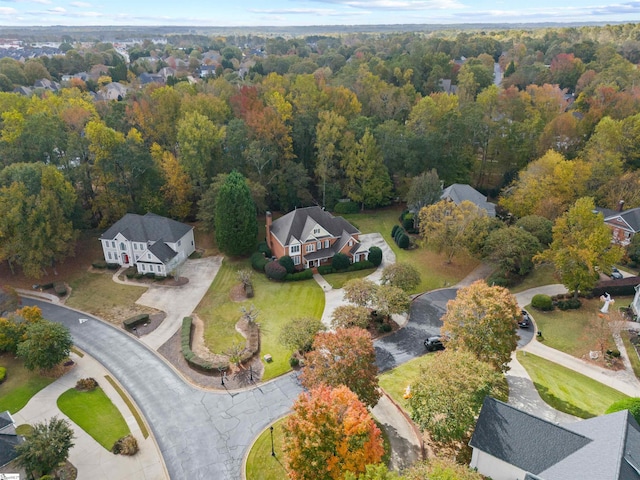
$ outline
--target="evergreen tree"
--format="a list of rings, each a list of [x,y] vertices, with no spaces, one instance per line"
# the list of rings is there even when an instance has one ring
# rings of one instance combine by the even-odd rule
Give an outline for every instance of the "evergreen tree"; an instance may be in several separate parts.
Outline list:
[[[220,250],[229,255],[236,256],[250,254],[255,247],[258,230],[255,205],[252,199],[250,190],[243,176],[234,170],[220,188],[216,200],[216,210],[215,223],[216,239]]]

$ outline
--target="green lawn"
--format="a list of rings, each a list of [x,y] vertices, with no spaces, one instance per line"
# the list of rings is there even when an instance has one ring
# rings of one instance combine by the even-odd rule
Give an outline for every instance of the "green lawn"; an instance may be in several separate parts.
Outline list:
[[[339,289],[343,287],[345,283],[352,279],[363,278],[375,272],[375,269],[366,269],[352,272],[336,273],[325,275],[322,277],[335,289]]]
[[[628,397],[624,394],[590,378],[560,365],[529,353],[517,351],[517,360],[524,366],[543,400],[557,410],[582,418],[589,418],[602,415],[609,406],[616,401]]]
[[[412,264],[419,269],[422,281],[413,293],[420,293],[452,285],[461,280],[477,266],[479,262],[463,253],[457,254],[451,264],[446,263],[445,256],[426,248],[421,247],[411,250],[405,250],[398,248],[391,236],[391,231],[394,225],[399,224],[398,220],[402,207],[392,207],[369,212],[344,215],[344,218],[354,224],[363,233],[381,233],[384,238],[396,255],[398,261]]]
[[[548,312],[539,311],[530,306],[526,307],[533,317],[539,329],[543,334],[541,341],[551,347],[577,357],[585,355],[591,350],[599,350],[593,337],[589,333],[588,326],[597,316],[603,304],[597,299],[582,299],[582,308],[563,311],[558,309]],[[615,308],[624,303],[625,298],[621,298],[619,302],[616,298]],[[610,342],[612,348],[614,345],[612,336]]]
[[[135,304],[136,300],[146,291],[146,287],[142,287],[118,284],[112,281],[111,274],[114,272],[109,270],[103,273],[94,273],[86,272],[71,281],[72,294],[67,301],[66,305],[89,313],[112,322],[118,323],[137,313],[150,312],[148,308]]]
[[[289,479],[284,466],[284,454],[282,448],[284,434],[282,426],[288,417],[284,417],[273,424],[274,429],[273,433],[274,451],[276,455],[271,456],[271,442],[270,429],[268,428],[262,432],[253,445],[249,453],[246,464],[246,480],[284,480]]]
[[[623,342],[632,367],[635,375],[640,379],[640,359],[634,347],[631,343],[630,339],[630,335],[628,331],[621,332],[621,337]]]
[[[122,415],[100,387],[88,392],[83,392],[73,389],[69,389],[58,398],[57,404],[61,411],[105,448],[110,451],[115,441],[124,436],[128,435],[130,431]]]
[[[268,280],[264,274],[254,273],[253,281],[255,297],[241,302],[232,302],[229,295],[232,287],[238,284],[236,273],[239,269],[251,268],[248,261],[236,261],[225,259],[212,285],[196,310],[196,312],[205,323],[204,339],[206,344],[213,353],[226,353],[235,342],[244,344],[244,338],[234,328],[241,315],[240,306],[250,307],[253,303],[259,312],[257,320],[261,328],[261,355],[270,354],[274,360],[265,365],[264,381],[290,371],[289,360],[291,352],[280,343],[279,336],[284,324],[293,318],[308,317],[321,318],[325,303],[324,292],[313,279],[296,282],[276,282]]]
[[[419,378],[422,367],[426,365],[435,358],[435,354],[427,354],[409,361],[395,368],[384,373],[379,376],[379,384],[394,401],[401,406],[404,410],[409,411],[408,401],[404,397],[407,386],[412,384]]]
[[[533,271],[528,274],[519,284],[510,289],[513,294],[517,293],[536,287],[547,285],[560,283],[559,279],[556,277],[554,267],[548,264],[543,264],[535,267]]]
[[[5,381],[0,386],[0,412],[7,410],[12,414],[17,412],[24,407],[33,396],[41,390],[53,382],[56,378],[43,377],[36,372],[32,372],[26,369],[20,359],[16,359],[13,355],[6,353],[0,356],[0,365],[7,369]]]

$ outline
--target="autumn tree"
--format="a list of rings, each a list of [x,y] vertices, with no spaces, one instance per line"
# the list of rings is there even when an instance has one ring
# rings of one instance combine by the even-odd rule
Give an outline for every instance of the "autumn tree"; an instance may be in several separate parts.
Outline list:
[[[288,348],[294,351],[298,351],[302,353],[309,352],[312,348],[314,339],[317,333],[326,329],[326,328],[320,319],[308,317],[302,318],[295,318],[286,323],[280,333],[280,342]]]
[[[358,474],[366,471],[366,465],[379,463],[383,454],[383,445],[382,434],[365,406],[352,391],[345,386],[335,388],[325,385],[321,385],[306,393],[302,393],[293,405],[293,413],[286,422],[284,428],[284,447],[286,466],[290,478],[297,480],[336,480],[344,478],[347,472]]]
[[[349,328],[354,327],[365,328],[368,326],[371,319],[371,313],[366,307],[357,305],[347,305],[339,305],[333,312],[331,326],[336,329],[339,328]]]
[[[344,288],[345,299],[353,303],[358,306],[374,309],[381,315],[384,316],[403,313],[409,310],[410,300],[407,294],[400,288],[390,285],[379,285],[369,280],[363,278],[361,279],[353,279],[345,283]]]
[[[26,339],[17,345],[17,355],[23,358],[25,367],[30,370],[47,370],[52,368],[59,364],[69,356],[71,348],[73,344],[72,338],[68,328],[61,324],[45,320],[31,323],[26,327],[25,334]]]
[[[486,478],[467,465],[461,465],[454,460],[446,457],[432,457],[427,460],[416,463],[407,469],[403,471],[403,478],[407,480],[482,480]]]
[[[544,217],[536,215],[530,215],[521,218],[516,221],[515,226],[524,230],[530,233],[537,238],[543,248],[547,246],[552,242],[552,234],[553,222]]]
[[[74,445],[73,441],[74,435],[70,423],[64,419],[59,419],[55,416],[47,421],[34,424],[32,432],[26,436],[25,441],[14,448],[18,455],[17,463],[37,478],[52,473],[54,469],[67,460],[70,450]]]
[[[525,275],[531,271],[533,267],[533,257],[541,251],[541,246],[539,241],[534,235],[523,229],[513,226],[495,230],[487,236],[484,246],[484,254],[486,258],[497,265],[500,271],[508,274]]]
[[[491,365],[480,360],[470,351],[463,349],[449,349],[435,355],[432,361],[428,362],[422,367],[418,378],[411,386],[411,395],[408,401],[412,418],[422,430],[426,430],[435,441],[445,443],[468,440],[485,397],[494,391],[501,376]]]
[[[216,200],[215,230],[218,247],[227,254],[235,256],[248,254],[254,249],[258,231],[255,205],[251,197],[250,191],[244,178],[240,173],[233,171],[227,178],[225,182],[220,188]]]
[[[355,327],[345,329],[340,327],[334,332],[320,332],[315,337],[312,351],[306,355],[306,364],[302,377],[302,384],[309,389],[321,384],[337,387],[344,384],[355,393],[361,401],[371,407],[375,406],[380,396],[377,375],[378,371],[375,359],[375,352],[370,334],[365,330]]]
[[[446,340],[447,349],[465,349],[471,352],[479,359],[492,365],[496,370],[504,372],[508,370],[508,364],[517,345],[517,322],[520,315],[520,309],[515,298],[507,289],[497,286],[490,286],[480,279],[469,286],[458,290],[456,298],[447,302],[447,310],[442,319],[443,325],[441,330]]]
[[[439,251],[444,251],[447,258],[447,262],[451,264],[454,254],[464,249],[465,240],[468,230],[475,220],[484,214],[475,204],[466,200],[457,205],[453,202],[448,200],[442,200],[434,204],[423,208],[419,213],[420,234],[425,241]]]
[[[189,177],[182,166],[171,152],[165,151],[157,143],[151,146],[151,154],[163,176],[164,184],[161,189],[164,199],[171,217],[180,220],[184,220],[190,214],[193,200],[193,191],[192,184]]]
[[[384,268],[382,273],[381,282],[383,285],[388,284],[401,289],[408,293],[416,289],[420,284],[421,280],[419,271],[413,264],[398,262],[389,265]]]
[[[566,213],[556,220],[553,230],[553,240],[549,249],[537,255],[534,259],[541,262],[549,262],[553,265],[563,284],[577,298],[579,292],[591,290],[598,280],[600,271],[610,271],[612,265],[620,261],[624,252],[620,247],[611,243],[611,230],[605,225],[602,214],[594,212],[595,208],[593,198],[585,197],[577,200],[573,206]]]
[[[5,317],[0,317],[0,352],[9,352],[15,354],[20,343],[26,340],[26,330],[29,325],[43,320],[41,310],[37,307],[30,307],[26,306]]]
[[[383,463],[372,465],[367,465],[364,472],[357,475],[351,472],[346,472],[344,480],[403,480],[405,476],[401,476],[398,472],[392,470]]]
[[[431,205],[439,201],[442,195],[442,184],[436,170],[434,169],[424,172],[418,176],[413,178],[406,198],[407,206],[411,211],[418,212],[424,207]]]

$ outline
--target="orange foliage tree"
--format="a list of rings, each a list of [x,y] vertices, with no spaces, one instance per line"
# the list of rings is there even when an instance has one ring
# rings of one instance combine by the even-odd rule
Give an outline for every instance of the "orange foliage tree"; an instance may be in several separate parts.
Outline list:
[[[380,462],[383,455],[383,441],[380,429],[376,425],[366,407],[350,389],[344,386],[333,388],[326,385],[321,385],[306,393],[301,393],[293,407],[294,412],[287,421],[284,428],[285,438],[284,446],[286,465],[290,478],[297,480],[328,480],[344,478],[346,472],[363,473],[368,465]]]

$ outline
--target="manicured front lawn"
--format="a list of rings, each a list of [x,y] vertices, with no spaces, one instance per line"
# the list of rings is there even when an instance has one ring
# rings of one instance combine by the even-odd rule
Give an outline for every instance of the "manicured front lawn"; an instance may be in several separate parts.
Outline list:
[[[379,384],[386,392],[397,404],[401,405],[404,410],[409,411],[408,401],[404,397],[407,386],[415,382],[420,376],[422,367],[433,361],[436,356],[435,354],[427,354],[411,360],[395,368],[384,373],[379,376]]]
[[[524,366],[543,400],[557,410],[582,418],[589,418],[604,414],[605,410],[614,402],[628,397],[626,395],[577,372],[550,361],[529,353],[517,351],[517,360]]]
[[[58,398],[57,404],[61,411],[105,448],[110,451],[115,441],[124,436],[128,435],[130,431],[122,415],[100,387],[88,392],[82,392],[75,389],[69,389]]]
[[[602,304],[598,299],[581,299],[582,305],[580,309],[562,311],[558,309],[548,312],[539,311],[530,306],[526,307],[533,317],[542,336],[541,341],[551,347],[577,357],[585,356],[591,350],[598,350],[595,339],[589,331],[590,322],[596,319]],[[623,298],[611,307],[610,314],[613,315],[619,304],[625,303]],[[610,341],[611,347],[615,347],[611,336]]]
[[[237,270],[251,268],[248,260],[236,261],[225,259],[212,285],[196,310],[196,312],[205,323],[204,342],[213,353],[227,353],[235,342],[243,344],[245,340],[234,328],[241,315],[240,308],[254,306],[260,312],[256,322],[260,324],[261,338],[261,355],[270,354],[274,361],[265,364],[264,381],[290,371],[289,360],[292,352],[280,343],[279,336],[283,327],[289,320],[304,317],[321,318],[324,308],[325,301],[323,289],[312,279],[296,282],[276,282],[268,280],[265,275],[254,272],[253,281],[255,297],[241,302],[232,301],[229,294],[232,288],[239,283],[237,276]]]
[[[325,275],[322,277],[335,289],[339,289],[343,287],[346,282],[353,279],[363,278],[375,272],[375,269],[366,269],[352,272],[336,273]]]
[[[0,412],[7,410],[12,414],[22,409],[35,394],[53,382],[55,378],[42,377],[38,372],[31,372],[25,368],[23,362],[12,355],[6,353],[0,356],[0,365],[7,369],[5,381],[0,386]]]
[[[394,225],[399,224],[398,219],[402,211],[402,207],[392,207],[369,212],[344,215],[345,219],[356,225],[362,233],[380,233],[396,255],[397,262],[411,263],[419,269],[421,276],[421,284],[412,293],[419,293],[453,285],[464,278],[468,274],[478,265],[478,261],[463,253],[456,254],[451,264],[447,264],[445,256],[429,249],[421,247],[411,250],[405,250],[398,248],[391,236],[391,231]]]
[[[284,454],[282,449],[284,434],[283,429],[283,425],[288,417],[284,417],[273,424],[273,439],[275,456],[271,456],[271,436],[269,428],[265,429],[256,440],[249,453],[246,464],[246,476],[247,480],[284,480],[289,479],[284,466]]]
[[[146,287],[142,287],[118,284],[112,281],[112,271],[106,271],[102,273],[94,273],[86,272],[71,281],[72,292],[70,298],[66,301],[66,305],[89,313],[114,323],[118,323],[135,314],[152,312],[150,308],[134,304],[136,300],[146,291]]]
[[[554,267],[548,264],[542,264],[535,267],[533,271],[528,274],[519,284],[510,289],[513,294],[518,293],[533,288],[541,286],[560,283],[559,279],[556,276]]]

